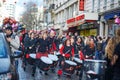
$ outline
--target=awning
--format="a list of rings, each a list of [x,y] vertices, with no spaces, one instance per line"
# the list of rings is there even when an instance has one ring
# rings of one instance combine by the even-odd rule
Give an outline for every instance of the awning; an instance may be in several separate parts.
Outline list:
[[[115,10],[117,11],[108,12],[110,13],[105,13],[104,18],[106,20],[108,20],[115,17],[115,15],[120,16],[120,10]]]
[[[67,22],[67,26],[70,27],[74,27],[85,23],[86,22],[93,22],[97,20],[98,20],[98,13],[86,13],[82,14],[74,18],[68,19]]]
[[[60,29],[62,27],[59,25],[54,25],[54,29]]]

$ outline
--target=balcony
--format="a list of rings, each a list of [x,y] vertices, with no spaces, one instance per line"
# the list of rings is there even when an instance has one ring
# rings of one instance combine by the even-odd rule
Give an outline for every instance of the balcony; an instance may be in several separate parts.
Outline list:
[[[51,10],[55,9],[55,4],[51,4],[49,7],[49,10]]]
[[[114,8],[114,3],[111,3],[110,6],[110,8]]]
[[[118,1],[119,6],[120,5],[120,1]]]
[[[106,6],[103,6],[103,9],[106,10]]]
[[[100,8],[99,9],[98,7],[97,12],[100,12]]]

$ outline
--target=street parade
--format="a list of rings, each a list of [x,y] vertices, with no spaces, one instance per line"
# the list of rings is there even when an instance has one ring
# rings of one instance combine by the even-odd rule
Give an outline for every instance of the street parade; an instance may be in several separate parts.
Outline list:
[[[47,18],[45,14],[49,14],[48,13],[44,11],[43,16],[43,21],[37,21],[37,17],[35,15],[34,9],[33,10],[33,12],[26,11],[27,15],[22,15],[22,19],[20,16],[21,21],[19,21],[15,18],[10,16],[4,17],[2,21],[0,18],[1,22],[0,31],[0,80],[120,80],[120,24],[120,9],[118,8],[114,8],[117,9],[110,12],[105,12],[104,16],[100,14],[96,16],[96,13],[85,13],[79,16],[75,16],[74,18],[70,18],[69,16],[63,16],[66,18],[66,22],[64,26],[61,26],[59,29],[60,24],[56,26],[55,22],[57,23],[59,20],[61,23],[62,18],[58,15],[57,10],[61,7],[56,7],[54,14],[56,15],[55,19],[54,17],[51,13],[51,18],[49,18],[50,14]],[[83,8],[87,9],[86,7],[82,7],[82,5],[86,6],[88,1],[84,0],[75,0],[79,3],[79,7],[82,12]],[[28,0],[29,5],[33,4],[32,8],[35,8],[38,5],[37,2],[33,2]],[[52,0],[43,0],[43,1],[42,5],[50,1],[57,4],[57,0],[56,1]],[[52,17],[54,21],[54,22],[47,25],[46,24],[46,19],[51,20],[52,22]],[[28,10],[29,9],[28,4],[23,2],[24,8],[26,5]],[[14,2],[15,5],[22,1],[17,0],[18,2]],[[3,5],[7,3],[7,0],[5,1],[3,0]],[[63,5],[70,1],[72,2],[73,0],[69,0],[65,3],[63,3]],[[61,17],[63,17],[62,14],[61,12]],[[31,16],[32,16],[30,21],[30,15]],[[29,22],[31,21],[34,21],[30,23]],[[75,6],[74,4],[74,8],[75,10]],[[101,19],[104,18],[104,20]],[[38,12],[40,15],[39,11]],[[27,13],[29,12],[30,14]],[[100,17],[98,16],[101,15]],[[57,21],[54,20],[56,19]],[[39,27],[40,24],[40,29]]]

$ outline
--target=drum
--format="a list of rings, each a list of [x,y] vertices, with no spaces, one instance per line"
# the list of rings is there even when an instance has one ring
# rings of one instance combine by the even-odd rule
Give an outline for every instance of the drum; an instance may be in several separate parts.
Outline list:
[[[80,70],[81,67],[83,63],[83,61],[78,58],[74,57],[73,61],[76,63],[77,63],[76,69],[79,70]]]
[[[55,55],[49,54],[48,56],[53,62],[52,66],[55,67],[57,66],[58,61],[58,57]]]
[[[47,57],[43,56],[39,59],[38,68],[40,68],[40,70],[44,71],[48,71],[50,68],[51,64],[53,64],[53,61]]]
[[[55,54],[59,59],[61,55],[60,52],[55,52],[54,54]]]
[[[103,76],[105,73],[105,69],[107,68],[106,64],[108,63],[104,60],[94,60],[86,59],[84,63],[84,69],[85,73],[93,77]]]
[[[36,58],[36,54],[32,53],[30,55],[29,53],[29,58],[27,60],[28,64],[33,65],[35,64]]]
[[[69,60],[65,60],[65,62],[63,68],[63,72],[64,72],[71,75],[72,74],[74,73],[75,69],[75,67],[78,65],[74,62]]]

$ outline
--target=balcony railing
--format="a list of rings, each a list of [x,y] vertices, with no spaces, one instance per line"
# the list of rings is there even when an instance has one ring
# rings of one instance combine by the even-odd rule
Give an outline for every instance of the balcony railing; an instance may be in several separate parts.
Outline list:
[[[119,6],[120,4],[120,0],[118,2]]]
[[[103,9],[106,10],[106,6],[103,6]]]
[[[111,3],[110,6],[112,8],[114,8],[114,3]]]
[[[98,7],[97,12],[100,12],[100,8],[99,9]]]

